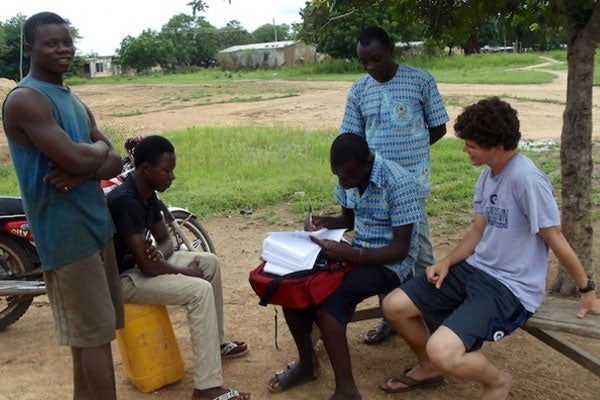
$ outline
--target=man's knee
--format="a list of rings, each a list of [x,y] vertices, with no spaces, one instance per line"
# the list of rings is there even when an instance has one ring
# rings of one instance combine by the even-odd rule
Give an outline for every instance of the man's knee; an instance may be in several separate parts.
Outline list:
[[[466,350],[460,338],[451,330],[445,326],[441,326],[429,339],[426,346],[426,352],[431,362],[437,367],[443,371],[447,372],[451,372],[461,357],[465,354]]]
[[[412,301],[406,294],[405,292],[400,289],[395,289],[387,295],[383,300],[382,305],[382,310],[385,317],[391,321],[415,317],[419,315],[419,311]]]
[[[220,276],[220,267],[219,262],[217,257],[214,253],[202,252],[195,252],[194,254],[200,258],[203,270],[208,280],[212,280],[211,278],[215,276]]]

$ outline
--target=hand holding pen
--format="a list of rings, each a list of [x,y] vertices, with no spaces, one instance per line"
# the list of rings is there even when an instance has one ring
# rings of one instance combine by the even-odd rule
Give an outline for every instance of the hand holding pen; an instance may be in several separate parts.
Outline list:
[[[314,231],[318,229],[314,222],[313,216],[312,205],[309,205],[308,212],[308,213],[304,221],[304,230],[307,231]]]

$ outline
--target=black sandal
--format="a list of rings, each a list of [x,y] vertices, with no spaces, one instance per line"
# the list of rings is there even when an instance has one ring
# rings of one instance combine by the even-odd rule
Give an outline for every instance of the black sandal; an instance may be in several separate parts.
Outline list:
[[[368,331],[364,337],[364,343],[369,344],[377,344],[382,342],[391,335],[395,333],[394,329],[386,321],[382,319],[374,328]]]
[[[276,372],[275,376],[269,381],[268,386],[269,393],[279,393],[287,390],[293,387],[316,380],[319,374],[317,370],[316,374],[313,368],[313,372],[307,373],[302,371],[300,363],[293,361],[287,365],[287,369]]]

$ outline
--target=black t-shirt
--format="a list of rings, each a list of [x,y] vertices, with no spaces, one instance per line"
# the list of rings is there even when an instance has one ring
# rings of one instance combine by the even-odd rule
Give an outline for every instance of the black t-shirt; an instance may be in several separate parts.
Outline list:
[[[116,229],[116,233],[114,236],[114,243],[118,266],[120,273],[135,266],[135,261],[129,250],[123,241],[123,237],[134,234],[145,234],[151,229],[153,225],[161,221],[162,217],[158,203],[158,198],[154,192],[145,202],[141,197],[138,191],[133,176],[129,176],[122,185],[109,192],[107,196],[107,201]]]

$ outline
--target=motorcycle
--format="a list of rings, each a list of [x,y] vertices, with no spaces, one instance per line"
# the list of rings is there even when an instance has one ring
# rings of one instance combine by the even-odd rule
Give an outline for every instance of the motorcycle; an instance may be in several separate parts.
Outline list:
[[[5,329],[22,317],[32,303],[34,296],[46,293],[41,264],[36,249],[34,240],[23,207],[21,197],[0,196],[0,330]],[[186,208],[167,205],[159,197],[159,204],[173,242],[175,250],[184,251],[200,251],[216,253],[213,243],[207,231],[201,224],[196,216]],[[101,186],[105,194],[123,183],[134,170],[130,163],[131,157],[125,157],[124,162],[123,172],[112,179],[101,181]],[[126,149],[130,156],[132,151],[126,144]]]

